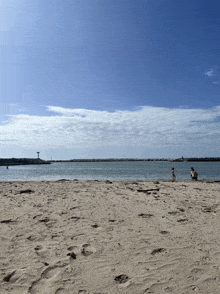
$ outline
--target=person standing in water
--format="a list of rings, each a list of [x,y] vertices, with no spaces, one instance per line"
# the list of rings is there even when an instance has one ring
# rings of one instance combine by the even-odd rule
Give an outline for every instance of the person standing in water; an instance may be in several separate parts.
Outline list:
[[[197,182],[198,178],[198,175],[196,171],[195,172],[193,167],[191,167],[191,170],[190,175],[192,180],[196,180]]]
[[[174,173],[174,168],[172,168],[171,170],[172,178],[173,176],[172,181],[175,181],[176,177]]]

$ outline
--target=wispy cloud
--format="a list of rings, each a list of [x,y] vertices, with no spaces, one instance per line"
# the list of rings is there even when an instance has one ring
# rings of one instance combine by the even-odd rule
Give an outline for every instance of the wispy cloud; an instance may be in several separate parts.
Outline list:
[[[127,150],[134,148],[146,149],[156,149],[160,152],[165,148],[182,148],[191,146],[196,153],[205,146],[214,145],[217,149],[220,144],[220,122],[212,123],[220,114],[220,106],[210,109],[171,109],[145,106],[138,110],[132,111],[118,111],[112,112],[81,109],[69,109],[60,107],[48,106],[47,110],[55,114],[48,116],[15,115],[9,116],[9,123],[0,126],[0,138],[2,146],[8,146],[17,148],[21,146],[26,149],[48,149],[52,150],[61,149],[95,149],[99,150],[113,147],[115,151],[115,157],[117,157],[117,148]],[[132,157],[139,157],[135,153]],[[160,153],[156,156],[160,158]],[[103,155],[108,157],[108,154]]]
[[[10,146],[21,146],[26,149],[30,148],[47,149],[60,149],[89,148],[96,149],[114,147],[116,151],[118,148],[131,149],[135,147],[149,149],[177,148],[191,145],[195,152],[207,145],[220,146],[220,122],[212,123],[220,114],[220,106],[210,109],[171,109],[145,106],[138,110],[132,111],[118,111],[112,112],[81,109],[68,109],[60,107],[48,106],[47,110],[54,113],[54,115],[46,116],[14,115],[9,117],[9,123],[0,126],[0,139],[5,147],[10,139]],[[137,157],[134,153],[133,157]]]
[[[203,74],[209,77],[212,77],[214,74],[214,70],[212,69],[210,69]]]

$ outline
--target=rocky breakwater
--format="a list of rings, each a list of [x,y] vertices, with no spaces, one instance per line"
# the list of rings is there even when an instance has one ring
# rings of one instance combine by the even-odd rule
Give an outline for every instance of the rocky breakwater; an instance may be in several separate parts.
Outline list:
[[[29,165],[46,164],[52,164],[48,161],[47,161],[37,158],[3,158],[1,159],[0,157],[0,166],[4,166],[19,165]]]

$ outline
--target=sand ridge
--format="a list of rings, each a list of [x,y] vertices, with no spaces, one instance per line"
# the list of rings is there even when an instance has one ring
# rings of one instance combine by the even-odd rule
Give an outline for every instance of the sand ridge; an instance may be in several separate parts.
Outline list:
[[[0,293],[25,294],[117,294],[172,293],[176,294],[195,293],[220,293],[220,236],[219,232],[220,224],[220,182],[216,181],[195,182],[191,181],[73,181],[62,180],[54,181],[0,182],[0,235],[1,239],[0,258]]]

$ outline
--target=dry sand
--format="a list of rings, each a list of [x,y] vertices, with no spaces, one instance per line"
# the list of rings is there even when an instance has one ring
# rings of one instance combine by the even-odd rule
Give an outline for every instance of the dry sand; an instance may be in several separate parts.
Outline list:
[[[170,293],[181,294],[189,293],[210,294],[220,293],[220,208],[219,204],[220,190],[220,183],[211,181],[201,182],[179,181],[175,182],[165,181],[71,181],[60,180],[47,182],[0,182],[0,235],[1,239],[0,260],[1,275],[0,280],[0,293],[27,294],[118,294]]]

